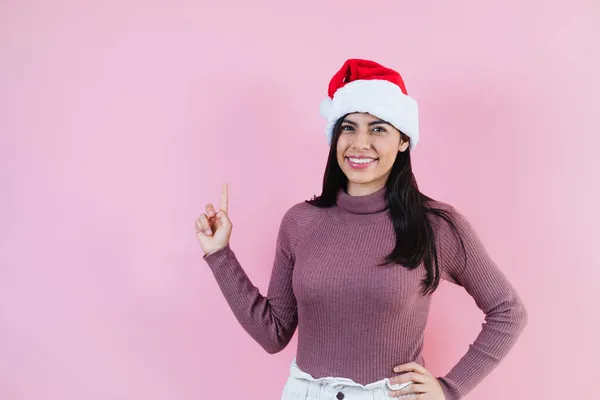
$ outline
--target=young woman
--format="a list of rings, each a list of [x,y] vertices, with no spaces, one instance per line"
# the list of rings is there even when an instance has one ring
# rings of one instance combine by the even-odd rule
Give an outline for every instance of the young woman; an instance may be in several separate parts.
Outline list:
[[[369,60],[349,59],[330,81],[328,96],[321,105],[321,112],[327,119],[326,135],[330,148],[321,195],[294,205],[284,214],[279,229],[267,296],[263,296],[246,275],[229,244],[232,224],[227,215],[228,204],[227,185],[223,186],[220,211],[209,204],[196,222],[197,237],[205,254],[204,258],[240,324],[269,354],[285,349],[298,327],[298,348],[283,390],[282,400],[317,399],[384,399],[402,397],[423,400],[457,400],[463,398],[494,369],[515,343],[527,322],[526,310],[517,292],[488,254],[467,219],[450,205],[432,199],[419,191],[411,166],[411,154],[418,142],[417,102],[409,96],[399,73]],[[441,279],[463,286],[485,314],[486,322],[466,353],[445,376],[436,377],[426,368],[422,353],[425,328],[432,296]]]

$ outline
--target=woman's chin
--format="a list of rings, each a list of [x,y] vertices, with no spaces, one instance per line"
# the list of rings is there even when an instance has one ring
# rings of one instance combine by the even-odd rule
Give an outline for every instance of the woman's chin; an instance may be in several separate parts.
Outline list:
[[[360,184],[360,185],[372,183],[375,179],[371,176],[367,176],[359,174],[353,173],[355,174],[351,173],[350,174],[346,174],[348,181],[354,184]]]

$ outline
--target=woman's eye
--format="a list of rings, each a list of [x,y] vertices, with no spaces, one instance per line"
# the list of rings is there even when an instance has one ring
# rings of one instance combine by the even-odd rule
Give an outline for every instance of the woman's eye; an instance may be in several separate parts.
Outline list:
[[[344,125],[346,126],[342,126],[342,130],[347,130],[345,131],[350,130],[352,129],[352,126],[348,125]],[[348,128],[350,129],[345,129]]]
[[[385,128],[381,127],[375,127],[374,130],[376,130],[378,132],[386,132]]]

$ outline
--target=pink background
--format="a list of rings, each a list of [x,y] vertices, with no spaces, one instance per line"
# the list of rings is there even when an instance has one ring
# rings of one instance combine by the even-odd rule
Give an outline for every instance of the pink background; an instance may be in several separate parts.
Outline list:
[[[1,400],[40,399],[278,399],[296,348],[296,337],[283,352],[269,356],[241,329],[222,296],[195,239],[194,222],[208,202],[218,202],[221,183],[230,183],[230,216],[235,225],[231,243],[249,276],[265,295],[273,258],[276,233],[281,216],[293,204],[319,193],[327,148],[318,107],[331,76],[348,57],[370,58],[401,71],[421,110],[421,141],[414,155],[415,173],[423,191],[455,206],[469,217],[494,257],[517,288],[528,306],[530,322],[523,336],[501,365],[471,393],[469,400],[593,398],[600,375],[598,335],[600,263],[597,256],[598,194],[598,121],[600,5],[596,0],[548,1],[361,2],[343,1],[266,2],[136,1],[4,1],[0,2],[0,392]],[[445,283],[436,295],[427,332],[426,355],[431,371],[441,376],[460,358],[479,330],[484,317],[463,289]]]

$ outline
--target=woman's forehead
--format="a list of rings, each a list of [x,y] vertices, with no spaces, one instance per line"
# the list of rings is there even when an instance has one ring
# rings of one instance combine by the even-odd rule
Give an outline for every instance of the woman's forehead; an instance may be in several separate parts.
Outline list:
[[[347,122],[364,123],[376,122],[387,123],[387,122],[376,116],[369,113],[363,112],[358,112],[354,113],[351,113],[346,115],[343,121]]]

